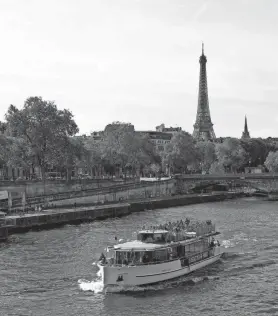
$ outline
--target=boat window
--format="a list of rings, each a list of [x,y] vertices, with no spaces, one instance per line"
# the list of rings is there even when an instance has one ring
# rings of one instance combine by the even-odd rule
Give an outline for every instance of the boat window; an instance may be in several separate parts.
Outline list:
[[[151,251],[146,251],[142,253],[141,261],[143,264],[148,263],[153,261],[153,256]]]
[[[141,253],[137,251],[138,252],[134,252],[133,263],[136,264],[140,263],[141,255]]]
[[[184,257],[185,255],[185,246],[183,245],[178,245],[177,248],[177,256],[180,257]]]
[[[155,250],[153,253],[153,262],[158,262],[165,261],[169,259],[169,254],[167,249],[161,249],[159,250]]]
[[[177,253],[177,246],[173,246],[175,247],[171,247],[170,250],[170,259],[174,259],[177,258],[178,254]]]
[[[185,245],[184,248],[185,253],[186,253],[190,252],[189,245]]]
[[[190,253],[195,252],[195,248],[194,243],[191,243],[189,246],[189,251]]]
[[[115,257],[116,264],[128,264],[132,262],[133,261],[134,253],[130,251],[116,251],[116,259]]]
[[[143,242],[150,242],[148,243],[154,242],[154,234],[152,233],[141,233],[143,234],[138,234],[138,235],[137,239]]]
[[[201,241],[196,241],[198,242],[194,243],[195,247],[195,252],[202,252],[204,249],[204,245],[203,240],[199,240]]]

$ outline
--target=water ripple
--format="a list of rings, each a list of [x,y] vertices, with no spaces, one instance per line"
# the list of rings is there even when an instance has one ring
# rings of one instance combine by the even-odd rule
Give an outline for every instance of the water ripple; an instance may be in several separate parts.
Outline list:
[[[11,236],[9,242],[0,246],[0,260],[2,269],[0,271],[0,315],[73,315],[111,315],[115,316],[135,315],[217,315],[221,316],[254,315],[278,315],[277,295],[278,257],[277,204],[251,199],[243,199],[231,201],[165,209],[137,213],[123,218],[112,219],[76,226],[71,224],[58,229]],[[158,285],[106,291],[98,281],[97,267],[93,264],[107,245],[112,245],[115,237],[127,239],[134,238],[134,231],[147,223],[159,223],[187,217],[195,217],[201,220],[212,219],[221,231],[220,240],[227,252],[220,262],[177,280],[164,282]]]

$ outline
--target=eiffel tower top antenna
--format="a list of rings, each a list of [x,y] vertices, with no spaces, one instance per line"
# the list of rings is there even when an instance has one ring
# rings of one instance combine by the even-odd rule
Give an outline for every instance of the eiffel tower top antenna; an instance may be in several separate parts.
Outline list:
[[[204,55],[204,43],[202,41],[202,55]]]

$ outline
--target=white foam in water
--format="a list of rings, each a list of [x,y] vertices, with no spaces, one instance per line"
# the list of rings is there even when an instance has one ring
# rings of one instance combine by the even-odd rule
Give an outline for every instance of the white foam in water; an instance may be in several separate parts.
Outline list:
[[[242,233],[234,235],[233,239],[236,241],[245,241],[249,240],[248,236],[246,235],[248,234]]]
[[[232,242],[230,241],[232,240],[223,240],[221,244],[221,246],[225,247],[226,248],[230,248],[235,246],[236,245]]]
[[[204,281],[204,277],[196,277],[191,279],[195,284],[200,282]]]
[[[78,280],[79,286],[81,290],[86,291],[91,291],[95,293],[95,294],[103,292],[104,288],[104,284],[103,284],[101,271],[100,269],[97,273],[97,279],[93,281],[89,281],[82,279]]]
[[[86,280],[80,279],[82,280],[78,280],[79,286],[82,291],[91,291],[95,293],[95,294],[103,292],[104,286],[101,280],[91,281],[91,282]]]

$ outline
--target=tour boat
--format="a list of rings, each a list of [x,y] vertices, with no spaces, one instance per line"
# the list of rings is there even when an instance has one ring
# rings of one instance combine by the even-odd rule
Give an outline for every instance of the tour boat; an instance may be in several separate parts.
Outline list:
[[[103,252],[97,264],[100,270],[99,274],[104,286],[137,286],[146,285],[168,280],[182,276],[204,267],[217,261],[221,258],[222,254],[220,243],[213,238],[220,233],[215,231],[215,225],[209,221],[192,223],[187,219],[184,223],[182,220],[176,223],[170,223],[142,230],[137,233],[137,240],[117,244],[107,248],[107,259]]]

